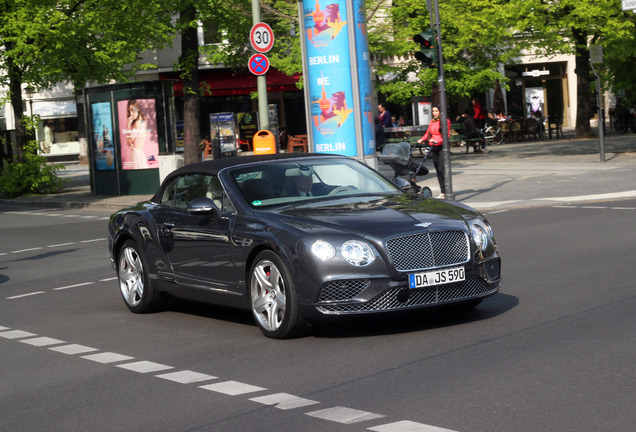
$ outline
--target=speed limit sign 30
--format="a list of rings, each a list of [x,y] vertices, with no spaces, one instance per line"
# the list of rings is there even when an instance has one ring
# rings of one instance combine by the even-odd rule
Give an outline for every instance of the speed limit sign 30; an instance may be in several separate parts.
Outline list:
[[[250,32],[250,42],[252,46],[257,52],[261,53],[265,53],[271,50],[273,46],[274,42],[274,36],[273,31],[269,25],[265,23],[260,22],[253,26]]]

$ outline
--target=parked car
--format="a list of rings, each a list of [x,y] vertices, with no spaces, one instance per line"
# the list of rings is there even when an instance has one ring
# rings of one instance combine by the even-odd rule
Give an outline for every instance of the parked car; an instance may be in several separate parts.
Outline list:
[[[133,313],[151,312],[164,299],[174,296],[251,310],[257,324],[264,335],[274,338],[291,338],[315,322],[337,316],[374,314],[459,304],[473,307],[500,289],[500,257],[491,226],[481,213],[467,206],[406,193],[367,165],[342,155],[286,154],[226,158],[187,165],[169,174],[151,199],[112,214],[109,224],[109,246],[124,302]]]

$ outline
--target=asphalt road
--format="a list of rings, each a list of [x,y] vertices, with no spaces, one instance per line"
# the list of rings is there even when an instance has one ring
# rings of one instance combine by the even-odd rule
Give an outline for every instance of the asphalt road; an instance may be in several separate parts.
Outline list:
[[[636,218],[636,199],[494,211],[487,215],[494,228],[503,259],[504,289],[471,312],[444,311],[338,322],[316,328],[306,337],[281,342],[263,337],[248,313],[175,301],[168,310],[146,316],[129,313],[119,295],[107,252],[105,211],[0,208],[0,427],[0,431],[329,431],[432,432],[563,431],[632,430],[636,420],[636,372],[633,359],[636,354],[636,308],[633,222]]]

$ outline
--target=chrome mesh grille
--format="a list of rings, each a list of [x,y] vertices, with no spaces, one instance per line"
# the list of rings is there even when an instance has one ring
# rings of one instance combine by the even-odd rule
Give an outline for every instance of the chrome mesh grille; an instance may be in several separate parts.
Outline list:
[[[444,231],[436,232],[422,233],[394,238],[387,241],[387,250],[395,268],[399,271],[411,271],[446,266],[468,262],[469,258],[469,246],[467,234],[460,231]]]
[[[350,300],[354,298],[370,285],[370,280],[347,280],[345,281],[334,281],[324,284],[320,294],[319,301],[321,302],[344,301]]]
[[[447,302],[482,297],[496,292],[499,286],[498,282],[490,284],[478,278],[470,278],[465,281],[453,284],[435,287],[409,290],[410,297],[405,301],[398,300],[398,293],[408,288],[395,288],[386,291],[371,301],[360,303],[341,305],[321,305],[317,308],[324,313],[350,313],[374,311],[386,311],[404,309],[420,306],[442,304]]]

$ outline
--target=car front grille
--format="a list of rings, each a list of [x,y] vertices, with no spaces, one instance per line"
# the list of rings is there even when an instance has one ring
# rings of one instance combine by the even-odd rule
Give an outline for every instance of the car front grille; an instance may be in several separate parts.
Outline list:
[[[387,250],[392,263],[397,270],[403,272],[453,265],[468,262],[470,258],[469,244],[467,235],[461,231],[444,231],[436,232],[421,233],[393,238],[387,241]]]
[[[370,301],[357,303],[333,305],[319,305],[317,310],[327,314],[340,314],[364,312],[387,311],[405,309],[422,306],[431,306],[450,302],[482,297],[496,293],[500,282],[488,283],[481,279],[472,277],[462,282],[435,287],[417,289],[399,288],[389,289]]]

